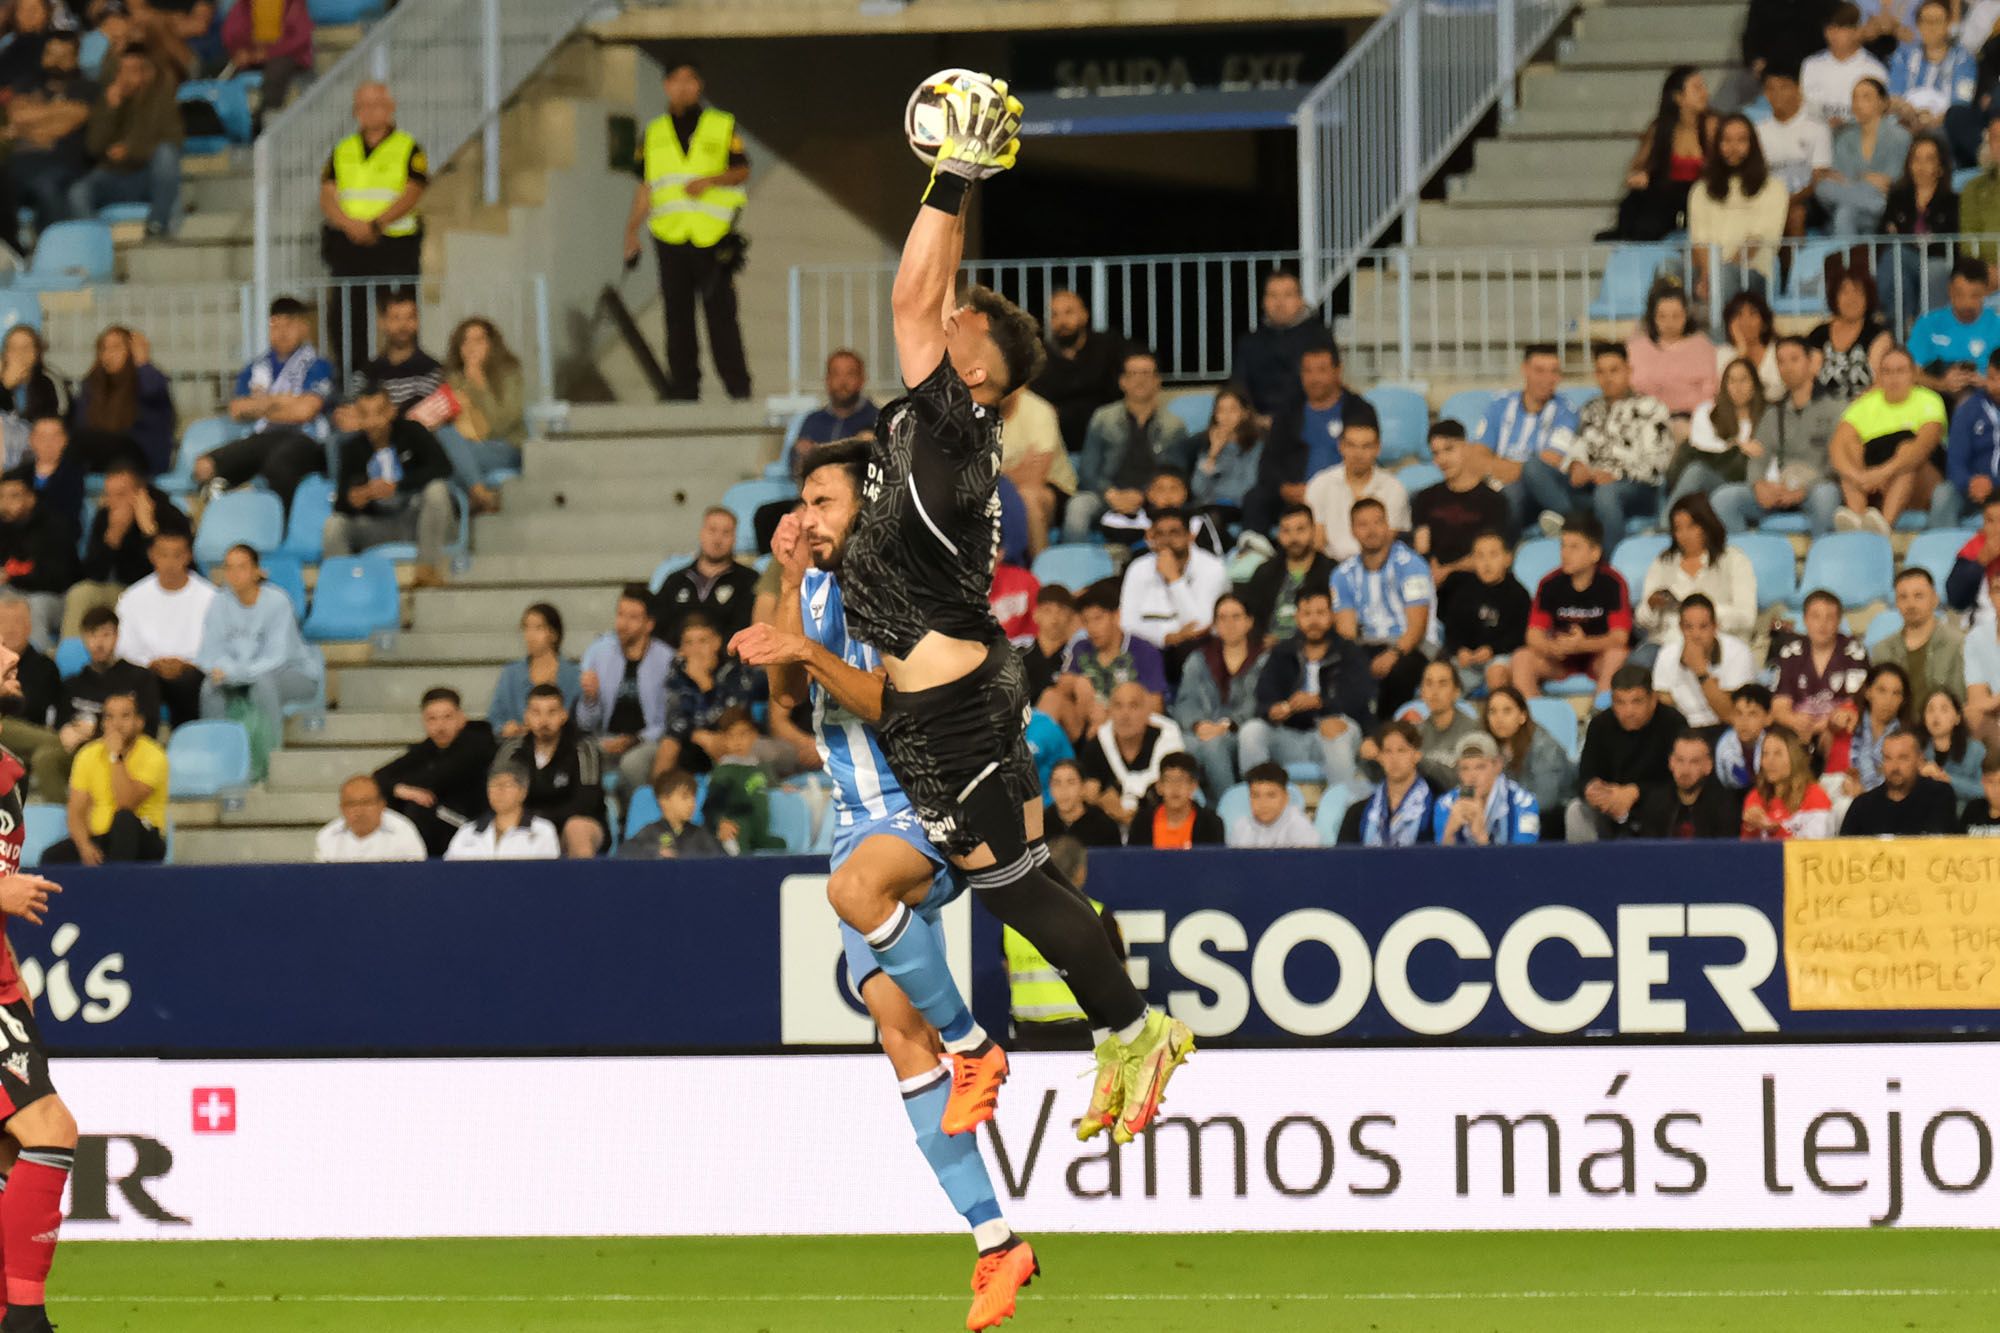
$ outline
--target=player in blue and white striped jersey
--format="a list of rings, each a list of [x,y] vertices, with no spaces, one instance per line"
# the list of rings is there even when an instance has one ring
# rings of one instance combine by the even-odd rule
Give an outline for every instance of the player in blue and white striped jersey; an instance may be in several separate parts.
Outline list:
[[[965,1053],[993,1050],[987,1034],[974,1022],[949,972],[938,914],[964,887],[943,854],[931,845],[881,751],[871,722],[880,716],[884,676],[877,651],[849,635],[838,577],[840,559],[855,512],[868,455],[865,441],[821,445],[804,460],[803,509],[782,519],[771,546],[782,576],[775,623],[746,628],[729,645],[745,663],[769,669],[774,706],[810,688],[815,739],[834,790],[830,898],[841,913],[848,973],[880,1031],[921,1148],[950,1199],[967,1221],[983,1258],[1022,1244],[1005,1223],[971,1129],[990,1114],[993,1089],[969,1089],[956,1073]],[[887,884],[898,906],[888,920],[865,932],[852,924],[855,902],[878,903]],[[923,1013],[947,1015],[935,1028]]]

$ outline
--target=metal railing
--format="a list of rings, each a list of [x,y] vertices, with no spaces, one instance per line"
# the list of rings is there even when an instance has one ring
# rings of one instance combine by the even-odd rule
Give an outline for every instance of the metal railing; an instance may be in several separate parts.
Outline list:
[[[1224,254],[1114,257],[967,262],[966,279],[992,288],[1040,317],[1054,291],[1072,289],[1084,297],[1100,328],[1114,329],[1154,350],[1168,381],[1210,381],[1226,378],[1237,333],[1257,325],[1262,278],[1277,268],[1296,264],[1297,255],[1289,252],[1244,252]],[[788,358],[791,394],[817,393],[826,355],[843,348],[860,352],[878,382],[889,382],[895,371],[889,300],[896,264],[887,262],[855,265],[793,265],[788,274]]]
[[[372,28],[331,70],[315,79],[283,113],[272,120],[255,143],[255,285],[259,301],[325,272],[319,258],[321,173],[334,144],[354,129],[350,107],[355,89],[367,81],[386,82],[398,100],[397,123],[423,146],[435,172],[475,137],[484,137],[484,193],[489,204],[500,199],[502,105],[604,0],[424,0],[400,5]]]
[[[1307,95],[1296,112],[1301,268],[1308,300],[1317,300],[1336,288],[1361,255],[1400,215],[1405,243],[1415,241],[1418,191],[1495,102],[1511,117],[1516,73],[1575,6],[1576,0],[1497,0],[1444,4],[1434,0],[1400,0],[1354,44],[1338,65]]]
[[[93,363],[96,338],[109,325],[124,325],[148,338],[152,363],[168,377],[182,421],[215,412],[232,396],[235,379],[246,363],[268,347],[266,307],[249,283],[220,283],[185,287],[110,286],[50,295],[43,302],[42,328],[51,370],[70,381],[79,381]],[[452,329],[462,318],[481,314],[493,322],[521,362],[531,405],[553,400],[554,362],[546,276],[535,275],[517,280],[428,283],[418,294],[424,348],[443,361]],[[360,294],[364,311],[373,306],[364,285],[320,280],[292,284],[281,291],[303,301],[318,314],[317,342],[323,355],[341,365],[328,315],[351,294]],[[359,345],[368,356],[375,355],[374,318],[369,311]]]

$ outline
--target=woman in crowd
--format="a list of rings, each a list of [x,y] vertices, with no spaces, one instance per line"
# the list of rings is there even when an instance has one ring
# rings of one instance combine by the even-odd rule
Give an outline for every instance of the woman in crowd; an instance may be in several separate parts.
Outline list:
[[[1198,452],[1189,485],[1194,505],[1206,510],[1229,509],[1240,513],[1243,497],[1255,484],[1263,450],[1263,441],[1256,414],[1244,390],[1232,383],[1217,391],[1207,431],[1192,442]]]
[[[1541,810],[1562,810],[1576,794],[1576,767],[1561,744],[1552,734],[1535,723],[1524,696],[1512,684],[1495,689],[1485,703],[1483,727],[1498,742],[1503,773],[1532,794]],[[1544,841],[1561,837],[1560,820],[1544,830]]]
[[[1820,391],[1846,402],[1858,398],[1873,386],[1880,360],[1895,344],[1895,338],[1879,315],[1879,292],[1867,270],[1838,264],[1827,282],[1830,318],[1815,327],[1806,338],[1821,359],[1816,381]]]
[[[1723,119],[1701,181],[1688,196],[1688,234],[1694,265],[1693,297],[1697,303],[1708,301],[1712,287],[1725,301],[1744,288],[1769,292],[1775,277],[1775,260],[1791,204],[1783,182],[1769,171],[1753,124],[1738,113]],[[1712,253],[1720,259],[1720,273],[1710,273]]]
[[[1889,734],[1910,730],[1910,687],[1908,673],[1900,665],[1885,662],[1872,665],[1862,691],[1862,707],[1849,749],[1848,795],[1857,795],[1882,784],[1882,743]]]
[[[1906,161],[1911,141],[1910,133],[1888,115],[1888,92],[1883,82],[1867,76],[1855,84],[1852,96],[1852,119],[1834,134],[1831,172],[1814,186],[1815,198],[1831,213],[1830,232],[1834,237],[1856,237],[1874,234],[1885,210],[1887,194]]]
[[[1679,227],[1688,202],[1690,188],[1699,177],[1715,136],[1717,117],[1709,108],[1709,91],[1704,77],[1694,65],[1679,65],[1670,70],[1663,83],[1655,118],[1644,132],[1625,176],[1626,193],[1619,204],[1617,226],[1602,239],[1658,241]]]
[[[1670,545],[1649,565],[1634,608],[1635,623],[1648,639],[1656,641],[1675,635],[1679,603],[1697,592],[1707,596],[1716,608],[1717,628],[1723,634],[1748,640],[1753,632],[1759,609],[1754,567],[1745,552],[1727,544],[1727,534],[1706,493],[1685,494],[1673,503],[1668,514]]]
[[[1920,720],[1926,737],[1924,776],[1950,783],[1961,802],[1983,798],[1982,767],[1986,753],[1983,743],[1971,736],[1959,699],[1950,690],[1934,690],[1924,702]]]
[[[53,23],[49,0],[14,0],[11,13],[0,30],[6,37],[5,45],[0,47],[0,86],[10,90],[41,82],[43,51]]]
[[[1832,837],[1836,830],[1831,800],[1825,790],[1815,783],[1806,749],[1796,733],[1781,725],[1773,725],[1764,734],[1756,782],[1744,799],[1743,838],[1760,840],[1798,838],[1815,839]]]
[[[1891,293],[1892,315],[1899,327],[1907,328],[1922,311],[1945,304],[1952,259],[1948,245],[1925,238],[1954,235],[1960,230],[1959,203],[1950,178],[1948,151],[1938,138],[1925,133],[1911,142],[1901,174],[1888,192],[1880,229],[1886,234],[1912,238],[1887,249],[1882,266],[1896,281]]]
[[[45,345],[39,333],[25,325],[15,325],[0,341],[0,408],[30,422],[45,416],[62,415],[62,396],[56,381],[44,365]]]
[[[132,459],[141,463],[150,477],[170,469],[175,445],[176,414],[167,377],[151,364],[149,339],[123,326],[112,325],[99,334],[92,366],[80,385],[71,408],[70,447],[91,472],[102,472],[117,462]]]
[[[1479,723],[1458,707],[1462,695],[1457,671],[1448,661],[1432,661],[1421,675],[1418,696],[1427,711],[1416,727],[1419,734],[1424,773],[1437,790],[1456,785],[1457,748],[1463,739],[1480,731]]]
[[[1671,277],[1656,282],[1649,295],[1645,314],[1627,344],[1633,391],[1656,398],[1671,412],[1677,442],[1687,439],[1691,414],[1702,404],[1714,398],[1719,380],[1715,346],[1706,336],[1693,329],[1685,289]]]
[[[32,478],[39,508],[43,511],[61,515],[76,531],[83,532],[82,510],[86,487],[85,470],[67,444],[66,432],[50,428],[29,432],[29,457],[23,464],[32,467]]]
[[[1723,311],[1723,327],[1727,342],[1716,347],[1716,367],[1718,378],[1733,360],[1745,360],[1755,368],[1765,397],[1774,403],[1784,396],[1784,386],[1777,370],[1775,355],[1776,336],[1773,310],[1761,294],[1747,290],[1736,293]]]
[[[1732,360],[1722,373],[1721,386],[1715,400],[1700,407],[1693,416],[1687,449],[1682,450],[1680,471],[1672,483],[1671,492],[1674,502],[1698,493],[1708,493],[1725,484],[1746,480],[1752,461],[1763,458],[1766,449],[1757,437],[1768,403],[1755,367],[1745,359]]]
[[[1209,801],[1214,802],[1237,781],[1237,740],[1240,727],[1257,716],[1256,689],[1265,658],[1256,641],[1255,623],[1241,597],[1227,592],[1215,603],[1209,635],[1200,640],[1185,661],[1171,712],[1182,731],[1187,747],[1200,764]]]
[[[498,737],[512,737],[525,732],[524,715],[529,689],[538,684],[554,684],[561,690],[566,708],[574,711],[582,693],[582,668],[577,661],[563,657],[560,651],[564,637],[563,620],[556,607],[540,601],[527,607],[519,624],[524,646],[524,656],[503,666],[486,718]]]
[[[1411,723],[1399,720],[1383,724],[1372,744],[1384,775],[1382,781],[1367,798],[1348,807],[1337,839],[1340,844],[1379,847],[1405,847],[1434,842],[1433,810],[1437,793],[1419,770],[1422,752],[1420,735]]]
[[[202,628],[198,664],[204,675],[201,687],[201,716],[205,719],[226,719],[233,704],[245,700],[261,725],[250,727],[254,777],[261,780],[267,768],[269,750],[281,742],[284,705],[310,702],[318,696],[323,675],[322,654],[305,643],[298,629],[297,611],[288,595],[265,580],[255,548],[241,543],[226,552],[223,569],[224,590],[210,600]]]
[[[493,471],[519,469],[521,462],[520,443],[525,436],[525,380],[521,364],[491,320],[476,315],[461,322],[451,333],[445,365],[445,383],[461,404],[457,417],[437,435],[453,464],[455,479],[464,487],[479,512],[498,512],[500,495],[486,480]]]

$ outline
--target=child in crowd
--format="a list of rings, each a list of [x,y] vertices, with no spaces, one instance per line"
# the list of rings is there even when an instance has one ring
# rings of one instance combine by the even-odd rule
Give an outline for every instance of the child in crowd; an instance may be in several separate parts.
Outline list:
[[[1745,791],[1753,784],[1763,736],[1770,725],[1773,697],[1771,689],[1752,681],[1739,687],[1731,693],[1732,704],[1731,727],[1717,739],[1715,755],[1715,775],[1724,786]]]
[[[695,822],[698,785],[695,776],[678,769],[665,771],[654,780],[653,787],[661,812],[661,818],[645,825],[620,845],[617,856],[624,859],[664,859],[721,856],[725,851],[714,834]]]
[[[1313,822],[1302,811],[1290,804],[1288,775],[1279,764],[1268,762],[1254,767],[1246,776],[1251,813],[1236,820],[1229,832],[1229,846],[1251,848],[1287,848],[1314,847],[1320,844]]]
[[[1498,532],[1486,531],[1474,538],[1470,554],[1471,566],[1448,574],[1438,591],[1445,659],[1457,670],[1462,692],[1471,697],[1511,681],[1510,655],[1524,643],[1531,606],[1531,595],[1513,576],[1507,543]]]
[[[1159,776],[1135,812],[1128,834],[1128,846],[1183,850],[1198,845],[1225,843],[1225,831],[1218,815],[1194,803],[1200,784],[1199,766],[1193,757],[1182,752],[1167,755],[1161,760]]]
[[[1961,830],[1968,835],[1982,837],[2000,837],[2000,748],[1986,753],[1981,765],[1981,778],[1984,795],[1967,803],[1962,816]]]
[[[720,751],[711,774],[703,821],[719,840],[723,849],[733,855],[748,851],[782,849],[783,841],[769,832],[769,778],[758,763],[756,752],[760,733],[747,709],[737,707],[727,710],[718,721]]]

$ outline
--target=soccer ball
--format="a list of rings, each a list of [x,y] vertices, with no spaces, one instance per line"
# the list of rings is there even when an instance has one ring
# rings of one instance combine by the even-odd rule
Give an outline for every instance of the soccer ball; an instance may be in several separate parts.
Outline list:
[[[954,82],[983,85],[985,95],[997,102],[1004,100],[988,75],[964,69],[953,68],[939,71],[924,79],[912,93],[906,107],[905,125],[907,138],[914,154],[927,166],[933,165],[945,137],[945,114],[941,99],[932,89],[941,82]]]

